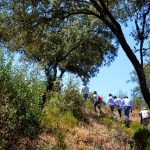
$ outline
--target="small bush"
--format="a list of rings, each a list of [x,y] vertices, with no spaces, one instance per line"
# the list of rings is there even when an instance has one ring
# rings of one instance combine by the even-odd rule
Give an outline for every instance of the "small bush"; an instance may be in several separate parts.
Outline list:
[[[89,98],[86,103],[86,107],[85,105],[86,109],[92,110],[90,109],[93,109],[93,103]]]
[[[42,125],[47,127],[51,129],[52,130],[53,130],[59,126],[60,118],[61,114],[59,108],[53,107],[55,108],[50,107],[46,107],[44,110],[43,116],[42,119]]]
[[[57,142],[55,146],[52,147],[52,150],[67,150],[67,146],[65,142],[65,133],[63,129],[59,129],[55,135],[56,139]]]
[[[64,117],[63,115],[60,121],[60,124],[64,127],[71,128],[75,127],[75,126],[77,123],[77,119],[73,116],[71,112],[66,112],[64,115]]]
[[[134,130],[135,131],[140,128],[143,128],[144,126],[138,122],[134,121],[131,121],[130,126],[130,128]]]
[[[62,111],[64,111],[64,112],[68,111],[72,112],[73,116],[78,119],[81,120],[83,119],[84,115],[83,116],[84,112],[84,110],[85,106],[84,108],[85,105],[83,97],[79,92],[79,91],[72,89],[68,90],[66,90],[63,96],[64,108],[63,106]]]
[[[32,139],[36,137],[40,131],[40,117],[41,111],[38,104],[39,99],[41,91],[41,85],[33,76],[32,80],[33,79],[32,81],[31,78],[26,76],[25,73],[21,67],[18,70],[18,67],[12,65],[14,61],[12,56],[7,55],[5,58],[5,54],[1,50],[0,52],[0,62],[1,60],[0,67],[0,103],[1,101],[0,110],[1,119],[0,122],[0,126],[2,135],[1,136],[3,140],[0,146],[0,149],[4,149],[6,150],[11,148],[14,149],[18,147],[20,143],[20,141],[24,138]],[[38,82],[33,82],[33,80]]]
[[[108,129],[111,129],[113,125],[113,123],[111,117],[106,116],[102,119],[104,120],[102,121],[104,125],[106,125]]]
[[[133,139],[134,137],[135,142],[135,146],[137,150],[148,150],[148,147],[150,147],[150,130],[146,128],[140,128],[136,130]]]

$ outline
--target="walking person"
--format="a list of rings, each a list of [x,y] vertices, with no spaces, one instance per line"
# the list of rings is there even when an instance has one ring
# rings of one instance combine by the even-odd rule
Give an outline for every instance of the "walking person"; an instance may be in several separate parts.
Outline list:
[[[139,114],[141,118],[141,122],[140,120],[141,124],[142,124],[147,127],[149,125],[150,119],[150,113],[146,107],[144,107],[140,112]]]
[[[114,104],[114,99],[111,93],[110,92],[108,96],[108,100],[107,104],[109,105],[111,112],[112,117],[114,118],[114,106],[115,102]]]
[[[99,102],[97,92],[95,90],[93,95],[94,105],[94,109],[96,113],[96,109],[99,105]]]
[[[84,82],[81,88],[80,92],[83,96],[86,103],[89,93],[89,88]]]
[[[122,102],[121,98],[119,98],[116,96],[114,96],[114,100],[115,106],[118,112],[120,119],[122,115]]]
[[[122,102],[123,107],[125,116],[125,123],[126,127],[129,127],[130,121],[129,114],[130,116],[130,111],[132,110],[132,106],[131,102],[128,97],[129,96],[125,96]]]
[[[99,103],[98,107],[100,111],[101,114],[101,108],[103,103],[103,99],[99,94],[98,99]]]

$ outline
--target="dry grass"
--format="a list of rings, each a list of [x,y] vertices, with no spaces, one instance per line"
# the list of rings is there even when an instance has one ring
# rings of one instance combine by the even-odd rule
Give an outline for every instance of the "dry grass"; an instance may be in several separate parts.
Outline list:
[[[105,125],[102,124],[101,119],[98,115],[97,117],[97,113],[90,111],[90,115],[89,113],[86,114],[88,119],[88,122],[80,122],[77,127],[73,128],[75,129],[70,129],[66,130],[65,135],[66,135],[65,140],[66,143],[69,150],[113,150],[123,150],[127,149],[127,145],[126,147],[125,144],[121,143],[124,141],[118,140],[116,139],[114,135],[119,134],[117,131],[115,123],[113,125],[112,129],[108,129]],[[39,145],[45,145],[45,150],[49,150],[51,146],[56,144],[56,141],[54,137],[49,133],[43,133],[39,138],[43,140],[39,140]],[[108,109],[106,108],[107,109],[103,109],[104,114],[105,113],[108,113]],[[45,144],[48,143],[47,145]]]
[[[67,146],[67,150],[130,150],[130,144],[127,142],[130,142],[130,135],[128,134],[130,129],[126,128],[123,122],[124,118],[124,113],[122,118],[120,119],[118,114],[116,110],[115,115],[115,120],[111,122],[110,116],[110,112],[108,107],[103,107],[101,115],[99,117],[99,113],[97,113],[92,110],[87,110],[86,115],[86,121],[80,121],[76,127],[71,129],[67,129],[67,128],[64,129],[65,133],[65,136],[64,141]],[[51,150],[55,147],[54,146],[58,144],[58,142],[55,135],[51,133],[47,127],[47,130],[43,132],[39,135],[38,139],[31,141],[28,139],[22,139],[21,143],[18,150],[32,149],[33,150]],[[133,110],[133,111],[130,115],[130,119],[136,124],[140,119],[138,110]],[[104,118],[109,120],[104,123]],[[60,148],[58,148],[56,149],[59,150],[65,150]],[[121,124],[122,128],[118,129]],[[103,114],[108,115],[104,117],[105,116]],[[129,140],[125,140],[128,139],[129,137]]]

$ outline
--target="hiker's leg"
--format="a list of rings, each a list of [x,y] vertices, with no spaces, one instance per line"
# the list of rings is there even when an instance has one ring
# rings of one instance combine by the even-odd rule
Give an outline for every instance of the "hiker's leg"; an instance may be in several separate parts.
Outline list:
[[[94,102],[94,109],[96,113],[96,110],[97,102]]]
[[[118,108],[118,112],[121,119],[121,111],[123,110],[119,109]]]
[[[114,117],[114,105],[112,105],[111,107],[110,105],[111,113],[112,117]]]
[[[149,124],[149,118],[145,118],[144,120],[143,118],[143,125],[147,127]]]
[[[126,126],[129,126],[130,121],[129,120],[129,114],[131,107],[129,106],[125,106],[124,109],[125,118],[125,122]]]
[[[143,124],[143,120],[141,115],[140,118],[140,124]]]

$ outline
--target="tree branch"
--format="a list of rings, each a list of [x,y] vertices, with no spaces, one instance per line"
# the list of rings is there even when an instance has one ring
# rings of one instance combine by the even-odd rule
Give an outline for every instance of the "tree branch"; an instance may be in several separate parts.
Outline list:
[[[115,26],[116,27],[120,29],[121,29],[121,26],[120,25],[116,20],[111,13],[103,0],[99,0],[100,3],[103,9],[103,12],[107,14],[108,17]]]
[[[98,18],[100,18],[102,17],[98,14],[90,10],[80,9],[79,10],[75,10],[71,12],[68,12],[66,16],[63,17],[63,19],[67,18],[71,16],[80,14],[83,15],[81,14],[85,15],[83,14],[87,15],[91,15],[94,16]]]

